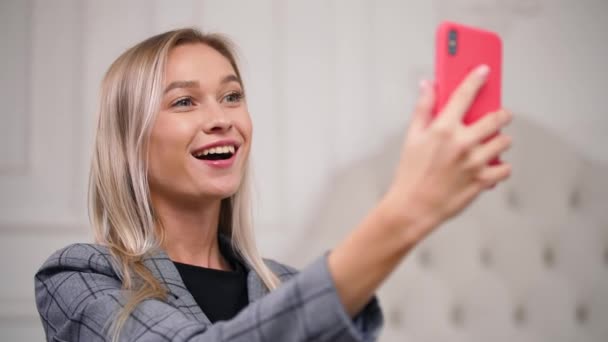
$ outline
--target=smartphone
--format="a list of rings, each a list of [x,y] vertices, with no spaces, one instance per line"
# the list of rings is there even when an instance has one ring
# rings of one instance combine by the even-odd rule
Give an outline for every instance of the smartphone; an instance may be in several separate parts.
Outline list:
[[[487,80],[478,93],[474,101],[463,119],[464,124],[469,125],[489,113],[501,108],[501,88],[502,44],[501,38],[493,32],[453,22],[445,21],[438,26],[436,33],[435,62],[435,79],[436,101],[433,115],[437,116],[448,101],[452,93],[460,84],[468,73],[481,64],[486,64],[490,69]],[[489,163],[492,165],[499,164],[501,160],[497,158]]]

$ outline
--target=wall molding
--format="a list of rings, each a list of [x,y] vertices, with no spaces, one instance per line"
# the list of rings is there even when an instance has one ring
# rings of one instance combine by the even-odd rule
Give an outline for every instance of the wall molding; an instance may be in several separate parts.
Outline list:
[[[25,321],[35,321],[39,322],[40,320],[33,301],[32,302],[33,298],[4,298],[0,297],[0,322]]]
[[[13,222],[15,223],[7,222],[0,222],[0,233],[4,236],[23,236],[34,235],[42,237],[42,236],[62,234],[93,234],[89,224],[44,224],[23,223]]]
[[[19,162],[9,164],[0,162],[0,175],[5,176],[21,176],[29,174],[31,163],[31,152],[30,139],[31,133],[30,129],[31,125],[31,106],[27,98],[24,98],[22,118],[23,122],[22,130],[23,134],[20,140],[23,147],[21,151],[23,155]],[[20,27],[24,29],[25,41],[23,55],[24,59],[23,62],[25,66],[23,72],[24,89],[20,89],[24,94],[28,94],[30,89],[32,73],[31,71],[32,65],[32,57],[31,55],[33,50],[32,45],[33,40],[32,33],[32,24],[33,9],[32,0],[24,0],[22,3],[25,11],[24,20]],[[13,115],[18,115],[18,112]],[[21,1],[15,1],[18,3]]]

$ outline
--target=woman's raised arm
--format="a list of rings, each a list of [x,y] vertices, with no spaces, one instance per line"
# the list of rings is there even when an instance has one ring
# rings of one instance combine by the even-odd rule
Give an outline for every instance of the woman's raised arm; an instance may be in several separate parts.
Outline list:
[[[351,316],[357,313],[369,300],[383,281],[387,278],[412,247],[442,223],[462,211],[483,191],[508,178],[512,169],[507,163],[489,167],[489,162],[510,146],[510,137],[500,134],[484,143],[490,137],[512,120],[509,111],[501,110],[485,116],[471,126],[465,126],[462,122],[463,117],[484,82],[489,69],[485,66],[480,66],[471,72],[452,95],[449,102],[435,120],[431,120],[431,112],[434,105],[434,95],[432,87],[428,82],[421,82],[421,93],[403,144],[401,158],[391,186],[385,196],[363,221],[329,256],[330,269],[343,304]]]

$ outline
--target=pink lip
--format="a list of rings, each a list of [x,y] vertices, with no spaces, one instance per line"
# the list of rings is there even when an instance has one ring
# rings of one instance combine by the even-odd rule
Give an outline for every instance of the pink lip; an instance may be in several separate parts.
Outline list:
[[[231,158],[223,160],[199,160],[199,161],[203,162],[212,167],[217,168],[225,169],[226,168],[230,168],[233,164],[236,158],[238,151],[235,151],[235,155],[234,153]]]
[[[195,159],[206,164],[211,167],[223,169],[230,168],[233,164],[239,151],[240,143],[234,140],[220,140],[215,142],[208,144],[198,148],[191,152],[193,156],[194,155],[199,152],[212,147],[230,145],[235,146],[235,152],[229,159],[221,160],[209,160]]]

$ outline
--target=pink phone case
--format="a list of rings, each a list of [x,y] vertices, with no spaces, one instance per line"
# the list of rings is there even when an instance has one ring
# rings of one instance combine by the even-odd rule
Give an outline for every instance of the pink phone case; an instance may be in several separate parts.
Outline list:
[[[496,33],[452,22],[442,22],[436,31],[435,72],[436,102],[433,116],[437,115],[448,101],[450,96],[470,71],[481,64],[489,65],[490,71],[486,82],[479,92],[475,100],[464,117],[463,122],[469,125],[488,113],[501,109],[501,76],[502,54],[502,43],[500,38]],[[491,164],[498,164],[500,160],[492,160]]]

